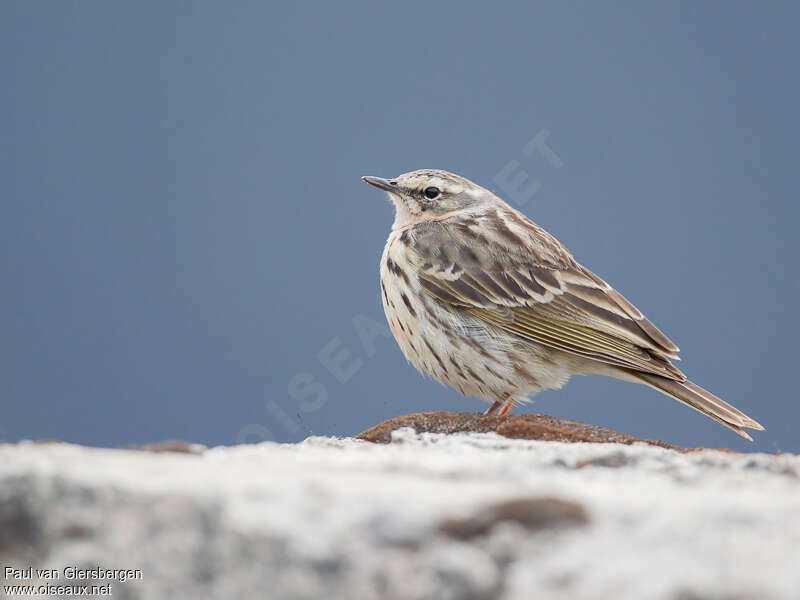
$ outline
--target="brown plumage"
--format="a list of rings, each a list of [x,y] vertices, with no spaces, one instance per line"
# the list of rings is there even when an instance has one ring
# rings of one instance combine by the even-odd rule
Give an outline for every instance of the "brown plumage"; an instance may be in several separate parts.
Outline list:
[[[387,191],[396,208],[396,219],[380,262],[383,305],[392,331],[406,357],[417,368],[445,384],[494,404],[488,411],[505,414],[514,404],[543,389],[561,387],[571,374],[602,374],[649,385],[701,412],[750,440],[742,428],[764,429],[760,424],[692,382],[669,361],[677,357],[678,347],[660,331],[637,308],[599,277],[578,263],[554,237],[487,190],[459,176],[442,171],[424,170],[404,174],[393,180],[365,177],[367,182]]]

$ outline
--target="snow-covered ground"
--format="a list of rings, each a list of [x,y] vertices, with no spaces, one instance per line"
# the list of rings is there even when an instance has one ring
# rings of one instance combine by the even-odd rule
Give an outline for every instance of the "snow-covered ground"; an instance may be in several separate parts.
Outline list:
[[[63,578],[64,568],[141,569],[141,578],[111,582],[114,598],[341,598],[364,599],[423,598],[519,598],[719,600],[800,598],[800,457],[734,454],[711,451],[684,454],[647,445],[591,444],[511,440],[493,434],[421,435],[401,429],[388,446],[349,439],[311,438],[299,444],[265,444],[215,448],[194,454],[95,449],[63,444],[0,445],[0,567],[50,567],[61,573],[60,585],[76,584]],[[7,577],[1,585],[21,583]]]

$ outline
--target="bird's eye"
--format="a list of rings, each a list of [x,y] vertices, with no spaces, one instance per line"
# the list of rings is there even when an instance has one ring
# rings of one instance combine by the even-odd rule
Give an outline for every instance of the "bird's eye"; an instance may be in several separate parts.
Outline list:
[[[434,199],[440,195],[441,193],[439,189],[435,187],[429,187],[424,190],[424,192],[425,196],[429,199]]]

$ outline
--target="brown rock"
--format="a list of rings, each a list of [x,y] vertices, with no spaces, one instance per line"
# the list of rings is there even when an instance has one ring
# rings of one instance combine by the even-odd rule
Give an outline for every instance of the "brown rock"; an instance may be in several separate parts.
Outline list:
[[[509,438],[567,442],[617,443],[630,444],[640,442],[668,449],[684,452],[700,450],[705,448],[683,448],[671,445],[659,440],[655,441],[622,434],[606,428],[540,414],[514,414],[503,416],[487,415],[480,413],[455,413],[440,411],[417,413],[392,418],[357,435],[356,438],[376,443],[389,443],[391,439],[391,432],[402,427],[411,427],[418,433],[446,433],[475,432],[480,433],[493,432]]]
[[[166,440],[164,441],[151,443],[143,445],[134,445],[124,446],[122,449],[147,451],[157,453],[176,453],[201,454],[207,448],[200,444],[191,443],[181,440]]]
[[[496,523],[507,522],[518,524],[530,531],[538,531],[544,529],[556,529],[586,525],[589,521],[585,509],[577,503],[553,497],[542,497],[538,498],[523,498],[506,501],[487,506],[468,517],[447,519],[439,524],[439,530],[449,536],[462,540],[467,540],[489,533]]]
[[[575,466],[576,469],[584,468],[590,466],[613,468],[617,468],[629,465],[634,461],[622,452],[616,452],[610,454],[580,461]]]

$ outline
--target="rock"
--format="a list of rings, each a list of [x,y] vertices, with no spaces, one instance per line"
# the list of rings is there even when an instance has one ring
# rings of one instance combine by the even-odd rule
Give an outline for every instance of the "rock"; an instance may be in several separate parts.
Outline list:
[[[447,519],[439,524],[439,530],[449,536],[463,540],[468,540],[489,533],[494,526],[500,523],[518,524],[529,531],[535,531],[585,525],[589,522],[585,509],[577,503],[553,497],[510,499],[481,508],[470,517]]]
[[[614,468],[618,468],[630,464],[631,460],[628,456],[621,452],[613,452],[615,453],[608,454],[579,462],[575,466],[575,468],[583,468],[589,466],[596,466]]]
[[[718,598],[796,600],[800,577],[796,567],[800,522],[800,458],[792,455],[735,454],[712,451],[680,452],[649,444],[609,441],[616,434],[587,426],[537,419],[496,419],[435,417],[405,418],[406,427],[381,430],[397,443],[379,444],[348,438],[313,437],[297,444],[266,443],[183,452],[97,449],[58,443],[0,444],[0,566],[1,585],[43,585],[49,582],[26,569],[53,569],[60,585],[109,585],[112,597],[130,600],[245,598],[398,600],[440,598],[459,600],[571,599]],[[543,435],[606,438],[605,443],[564,443],[504,437],[496,429],[514,423]],[[418,433],[408,424],[460,430],[470,422],[487,433]],[[59,597],[55,591],[37,597]]]
[[[660,447],[683,451],[700,450],[680,448],[661,441],[649,440],[615,432],[609,429],[541,414],[512,414],[503,416],[487,415],[480,413],[455,413],[440,411],[432,411],[401,416],[390,419],[355,436],[358,439],[378,443],[389,443],[391,439],[391,432],[400,428],[411,427],[418,433],[441,433],[446,434],[470,432],[475,433],[493,432],[508,438],[568,442],[616,443],[629,444],[640,442]]]
[[[32,560],[40,554],[42,538],[36,504],[26,497],[27,488],[24,482],[18,478],[10,477],[3,480],[0,486],[0,559],[8,560],[13,557],[24,557],[28,560]]]
[[[200,454],[208,448],[201,444],[191,443],[181,440],[164,440],[166,441],[152,443],[138,446],[134,445],[130,446],[123,446],[124,449],[145,451],[150,452],[169,452],[193,454]]]

